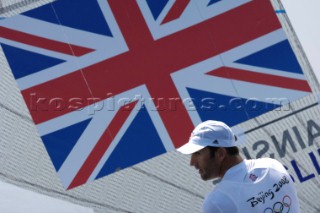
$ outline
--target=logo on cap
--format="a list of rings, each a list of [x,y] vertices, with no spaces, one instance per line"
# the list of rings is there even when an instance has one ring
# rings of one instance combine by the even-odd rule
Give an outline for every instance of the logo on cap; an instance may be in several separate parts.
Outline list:
[[[256,179],[258,178],[256,175],[252,174],[250,174],[249,179],[251,179],[253,182],[257,180]]]

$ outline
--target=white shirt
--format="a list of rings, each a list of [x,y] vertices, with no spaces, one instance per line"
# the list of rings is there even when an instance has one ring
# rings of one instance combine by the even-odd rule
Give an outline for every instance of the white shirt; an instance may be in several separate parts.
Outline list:
[[[276,160],[268,158],[261,158],[263,159],[249,160],[245,160],[237,165],[229,169],[224,176],[219,184],[207,196],[203,204],[203,213],[270,213],[279,212],[298,213],[300,212],[297,194],[292,180],[285,168]]]

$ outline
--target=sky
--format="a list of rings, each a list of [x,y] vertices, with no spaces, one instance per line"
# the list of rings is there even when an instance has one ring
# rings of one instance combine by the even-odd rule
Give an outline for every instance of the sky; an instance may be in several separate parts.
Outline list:
[[[320,18],[320,10],[319,12],[320,4],[320,0],[282,0],[282,3],[285,8],[286,12],[297,35],[308,58],[315,73],[320,81],[320,26],[319,22]]]

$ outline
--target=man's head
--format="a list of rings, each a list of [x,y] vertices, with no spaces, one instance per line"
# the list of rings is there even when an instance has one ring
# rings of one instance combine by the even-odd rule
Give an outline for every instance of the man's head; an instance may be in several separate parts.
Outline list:
[[[199,124],[192,132],[188,143],[176,150],[184,154],[192,154],[190,164],[196,168],[199,172],[203,180],[207,180],[218,177],[222,177],[226,171],[231,166],[236,162],[238,163],[241,159],[239,156],[239,150],[236,146],[236,137],[229,126],[222,122],[210,120],[204,122]]]
[[[199,124],[193,131],[189,139],[189,142],[184,145],[177,150],[178,151],[184,154],[191,154],[204,148],[208,146],[217,147],[236,147],[236,138],[230,127],[224,123],[219,121],[209,120]]]

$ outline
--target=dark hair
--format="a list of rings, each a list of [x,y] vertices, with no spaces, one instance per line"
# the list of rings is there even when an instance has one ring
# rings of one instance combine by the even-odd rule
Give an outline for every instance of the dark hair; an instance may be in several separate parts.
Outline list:
[[[220,148],[225,148],[227,152],[228,155],[232,156],[239,155],[239,151],[238,147],[234,146],[235,147],[217,147],[207,146],[207,147],[210,151],[211,157],[214,157],[216,151]]]

